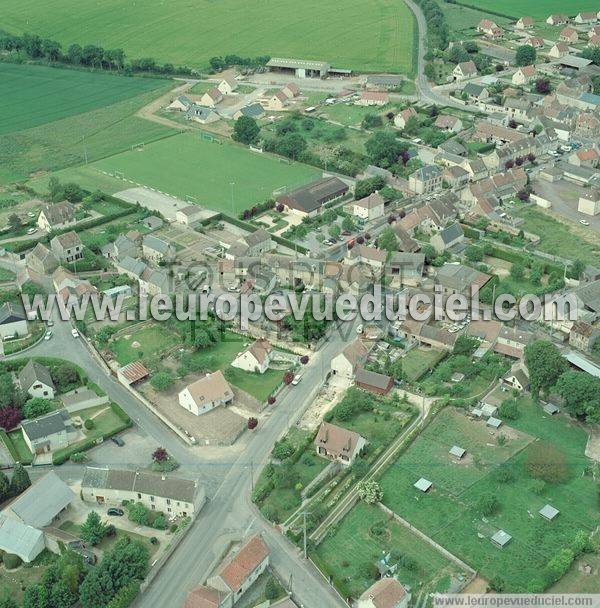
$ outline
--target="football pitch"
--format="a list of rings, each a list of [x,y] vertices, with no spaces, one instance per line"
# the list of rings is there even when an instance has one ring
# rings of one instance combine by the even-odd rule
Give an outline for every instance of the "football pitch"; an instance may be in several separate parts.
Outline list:
[[[122,101],[164,86],[165,81],[151,78],[127,78],[115,75],[63,69],[57,69],[41,66],[0,63],[0,135],[24,130],[84,113]]]
[[[598,11],[598,0],[577,0],[577,2],[566,2],[563,0],[538,0],[527,2],[520,0],[502,0],[502,3],[495,0],[461,0],[461,3],[470,6],[481,9],[483,11],[492,10],[507,16],[517,19],[522,16],[531,16],[537,21],[546,19],[551,14],[562,14],[566,13],[570,16],[575,16],[578,12],[593,11]]]
[[[59,0],[41,3],[37,0],[3,0],[1,26],[13,33],[31,32],[58,40],[65,48],[74,43],[124,49],[129,58],[153,57],[158,61],[199,68],[206,66],[210,57],[236,54],[242,56],[278,56],[327,61],[336,67],[370,71],[386,71],[410,73],[413,68],[413,43],[416,34],[412,14],[402,0],[345,0],[342,6],[336,0],[266,0],[256,3],[249,3],[238,0],[198,0],[192,4],[187,0],[146,0],[141,8],[136,3],[113,0],[83,3],[76,0]]]
[[[252,152],[244,147],[213,138],[209,135],[199,132],[179,134],[99,161],[88,166],[57,173],[60,179],[73,179],[88,189],[100,187],[106,191],[113,192],[130,188],[132,184],[141,185],[230,214],[233,210],[236,214],[245,209],[270,198],[274,190],[286,187],[293,188],[320,177],[321,172],[313,167],[274,156]]]

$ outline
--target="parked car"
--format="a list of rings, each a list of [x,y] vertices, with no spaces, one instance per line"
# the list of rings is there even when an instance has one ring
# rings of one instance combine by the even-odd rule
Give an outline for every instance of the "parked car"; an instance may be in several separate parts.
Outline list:
[[[37,232],[37,228],[32,227],[27,230],[27,234],[30,235],[35,234],[33,233]]]
[[[78,338],[79,337],[79,333],[77,329],[73,328],[71,331],[71,333],[74,338]]]
[[[107,514],[110,516],[122,516],[124,515],[124,511],[122,509],[113,507],[108,509]]]
[[[126,444],[125,443],[121,438],[117,436],[113,436],[112,438],[111,436],[111,441],[117,445],[117,446],[122,447]]]
[[[301,380],[302,376],[300,375],[296,375],[292,381],[291,384],[294,386],[298,385]]]
[[[49,330],[45,333],[44,340],[50,340],[52,338],[53,332],[50,330]]]
[[[580,219],[580,223],[585,226],[589,226],[590,224],[590,222],[586,220],[582,219],[581,221]]]

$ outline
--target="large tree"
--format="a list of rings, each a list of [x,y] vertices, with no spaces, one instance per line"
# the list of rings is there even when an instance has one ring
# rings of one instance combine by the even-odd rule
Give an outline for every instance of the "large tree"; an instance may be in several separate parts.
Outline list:
[[[537,54],[535,48],[530,45],[526,44],[518,47],[516,53],[516,62],[517,66],[526,66],[531,65],[535,63]]]
[[[16,463],[13,472],[10,484],[11,495],[16,496],[20,494],[29,487],[31,486],[31,481],[27,472],[21,463]]]
[[[600,422],[600,378],[595,377],[590,374],[586,373],[571,371],[565,371],[558,379],[555,389],[560,396],[564,399],[566,406],[573,415],[579,417],[585,417],[588,422]]]
[[[378,239],[378,245],[380,249],[383,249],[391,253],[396,251],[398,247],[398,240],[395,232],[393,228],[387,226],[382,232]]]
[[[547,394],[550,389],[554,386],[561,375],[567,368],[567,363],[556,346],[549,341],[544,340],[540,340],[526,346],[524,360],[529,373],[530,381],[533,394],[537,397],[541,391]]]
[[[83,541],[92,545],[93,546],[97,545],[104,537],[106,535],[107,527],[101,520],[97,512],[91,510],[80,530],[80,536]]]
[[[407,150],[407,145],[397,140],[395,134],[387,131],[377,131],[365,144],[365,149],[372,163],[383,168],[389,168],[397,162],[403,152]]]
[[[253,144],[257,142],[260,132],[260,128],[254,118],[247,116],[242,116],[236,120],[233,133],[233,139],[244,144]]]

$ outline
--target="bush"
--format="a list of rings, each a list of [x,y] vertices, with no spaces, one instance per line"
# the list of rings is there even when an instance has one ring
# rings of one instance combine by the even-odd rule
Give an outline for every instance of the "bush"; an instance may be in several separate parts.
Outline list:
[[[70,460],[74,463],[82,463],[88,460],[87,456],[84,453],[78,452],[75,453],[70,456]]]
[[[153,528],[159,530],[165,530],[167,526],[166,521],[164,515],[160,514],[155,519],[152,525]]]
[[[95,424],[94,421],[88,418],[84,422],[84,428],[87,430],[91,430],[95,428]]]
[[[22,564],[22,560],[19,556],[9,553],[5,553],[3,560],[6,569],[11,570],[18,568]]]

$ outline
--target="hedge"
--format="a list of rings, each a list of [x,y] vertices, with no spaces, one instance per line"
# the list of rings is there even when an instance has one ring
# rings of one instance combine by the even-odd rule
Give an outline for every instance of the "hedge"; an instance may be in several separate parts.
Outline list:
[[[133,581],[120,589],[107,606],[107,608],[127,608],[132,605],[140,590],[140,581]]]
[[[492,244],[490,256],[512,263],[521,264],[527,268],[533,256],[538,261],[543,264],[545,273],[550,274],[554,272],[558,273],[562,275],[564,269],[560,266],[538,257],[533,254],[529,255],[524,255],[520,252],[502,248]]]
[[[83,440],[53,453],[52,461],[54,465],[60,465],[70,459],[73,454],[84,452],[96,446],[100,437],[84,439]],[[115,403],[110,403],[110,407],[115,414],[122,420],[122,424],[118,425],[109,432],[102,434],[102,440],[106,440],[132,426],[131,418]]]

